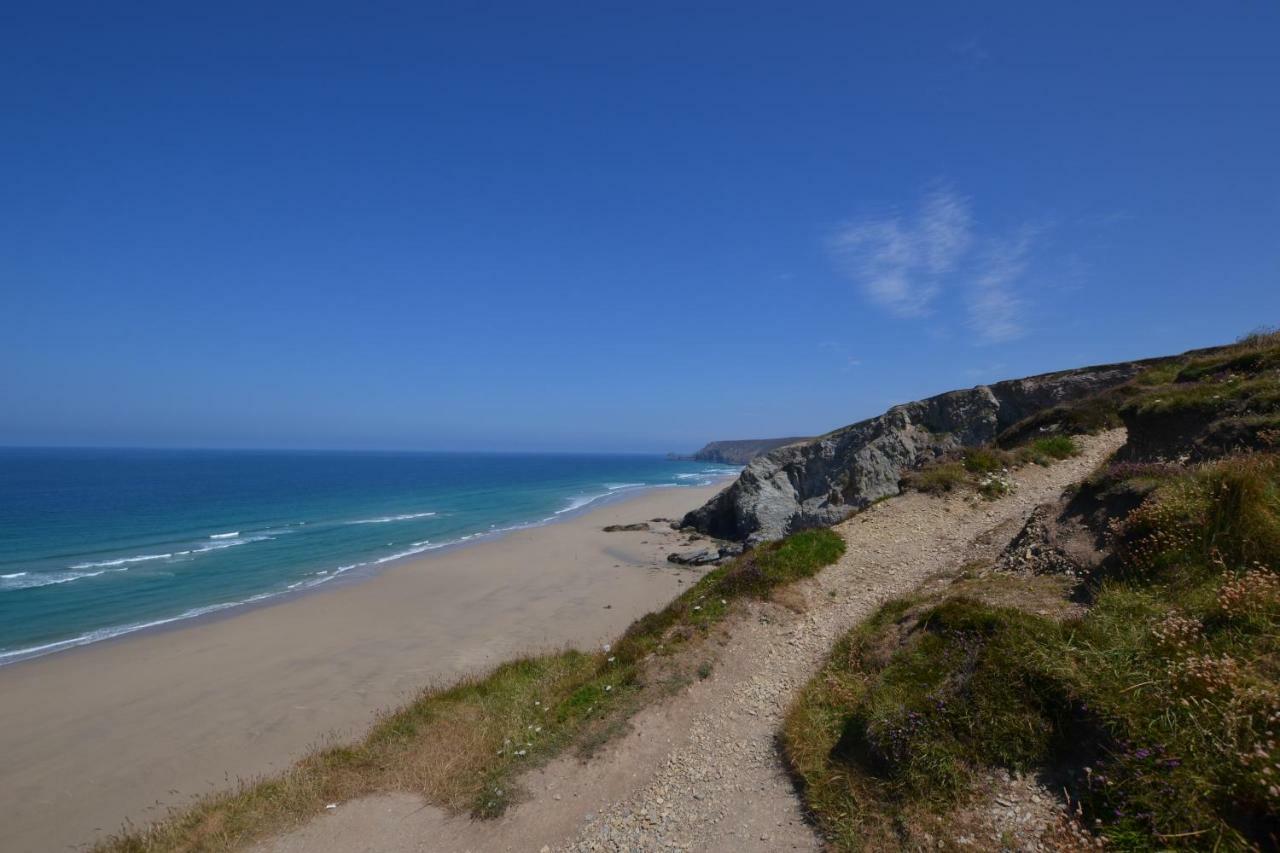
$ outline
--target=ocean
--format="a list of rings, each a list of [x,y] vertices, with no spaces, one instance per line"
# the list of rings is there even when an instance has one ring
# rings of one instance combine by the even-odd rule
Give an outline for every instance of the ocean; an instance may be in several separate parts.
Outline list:
[[[533,525],[549,523],[604,500],[646,487],[704,485],[737,471],[733,467],[643,455],[59,449],[0,449],[0,665],[300,591],[373,571],[399,559]]]

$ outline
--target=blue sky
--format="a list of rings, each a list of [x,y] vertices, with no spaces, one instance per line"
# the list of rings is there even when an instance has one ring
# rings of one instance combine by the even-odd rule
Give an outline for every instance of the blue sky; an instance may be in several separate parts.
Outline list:
[[[0,28],[0,444],[632,450],[685,450],[711,439],[821,432],[924,395],[1012,376],[1216,344],[1280,319],[1280,9],[1274,2],[1074,4],[634,3],[228,4],[10,4]]]

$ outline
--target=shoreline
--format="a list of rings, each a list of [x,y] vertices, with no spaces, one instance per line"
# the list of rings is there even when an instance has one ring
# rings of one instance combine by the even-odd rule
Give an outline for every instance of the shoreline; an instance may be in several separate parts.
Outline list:
[[[583,504],[566,508],[540,520],[516,524],[504,528],[470,534],[415,553],[370,559],[329,575],[317,582],[297,588],[257,594],[245,599],[196,607],[175,615],[144,623],[119,625],[95,630],[76,637],[21,649],[0,652],[0,669],[93,646],[113,643],[133,636],[171,632],[189,626],[231,618],[245,612],[287,603],[305,596],[369,580],[400,565],[492,541],[515,532],[550,527],[656,490],[722,488],[736,477],[736,473],[722,477],[708,476],[712,481],[705,485],[644,484],[610,491],[590,498]]]
[[[702,572],[666,563],[666,553],[684,546],[684,538],[662,523],[647,531],[603,533],[603,525],[679,517],[724,487],[723,481],[712,486],[643,488],[593,503],[560,519],[383,564],[374,573],[276,598],[0,666],[0,751],[9,759],[0,770],[0,788],[7,791],[0,812],[12,850],[41,850],[88,843],[118,829],[125,820],[143,824],[227,783],[280,770],[318,744],[349,738],[369,726],[378,710],[401,704],[426,686],[448,683],[529,652],[609,642],[635,619],[666,604]]]

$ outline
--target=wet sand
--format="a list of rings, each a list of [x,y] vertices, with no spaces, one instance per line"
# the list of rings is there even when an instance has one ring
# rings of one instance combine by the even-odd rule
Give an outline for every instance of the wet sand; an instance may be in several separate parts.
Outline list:
[[[0,851],[43,851],[75,848],[119,829],[126,818],[140,824],[219,786],[281,768],[321,741],[354,737],[368,726],[377,710],[399,704],[427,685],[447,682],[526,652],[607,642],[637,617],[666,603],[698,575],[664,560],[684,543],[663,523],[648,532],[604,533],[603,525],[679,517],[720,490],[718,486],[649,490],[555,524],[510,533],[498,539],[393,564],[374,577],[171,629],[141,633],[0,668]]]

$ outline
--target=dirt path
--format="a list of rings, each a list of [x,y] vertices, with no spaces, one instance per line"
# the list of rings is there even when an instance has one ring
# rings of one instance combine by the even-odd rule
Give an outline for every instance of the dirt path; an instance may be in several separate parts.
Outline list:
[[[886,600],[909,592],[930,576],[975,558],[991,556],[1010,541],[1034,506],[1055,499],[1066,485],[1084,477],[1122,442],[1119,431],[1084,440],[1085,453],[1049,468],[1029,467],[1016,473],[1016,492],[992,503],[956,495],[943,499],[910,493],[869,509],[835,528],[850,545],[843,559],[793,590],[800,613],[774,603],[753,603],[731,624],[722,646],[707,650],[716,659],[712,675],[672,699],[640,712],[629,732],[588,764],[563,757],[523,780],[532,796],[501,820],[483,823],[446,815],[408,795],[380,796],[340,806],[296,831],[260,847],[264,851],[570,851],[768,851],[821,849],[821,842],[804,818],[775,746],[775,737],[792,697],[818,667],[835,640]]]

